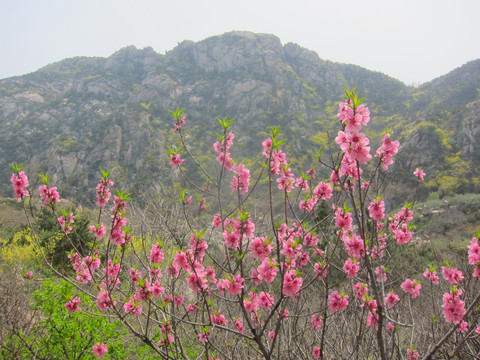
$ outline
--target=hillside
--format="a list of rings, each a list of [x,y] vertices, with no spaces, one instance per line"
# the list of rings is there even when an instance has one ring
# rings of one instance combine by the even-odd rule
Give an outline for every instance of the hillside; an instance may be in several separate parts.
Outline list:
[[[135,191],[153,187],[157,192],[175,177],[169,166],[166,149],[172,142],[170,109],[185,108],[190,135],[196,142],[198,153],[204,160],[216,139],[217,119],[227,117],[236,119],[233,130],[236,135],[236,157],[256,156],[268,126],[279,125],[288,139],[287,148],[298,170],[320,146],[325,145],[327,133],[335,131],[337,103],[343,97],[343,89],[356,87],[370,108],[372,115],[371,135],[377,135],[377,142],[383,130],[388,129],[403,143],[395,183],[408,187],[410,175],[416,166],[423,165],[428,175],[426,193],[439,190],[444,194],[480,191],[480,117],[479,112],[480,60],[473,61],[427,84],[414,88],[383,74],[352,65],[341,64],[322,59],[314,52],[291,43],[283,45],[274,35],[234,32],[197,42],[185,41],[164,55],[157,54],[152,48],[138,49],[132,46],[120,50],[107,58],[71,58],[49,65],[32,74],[0,80],[0,157],[0,195],[11,196],[8,163],[23,162],[30,173],[48,172],[64,195],[85,202],[92,197],[92,191],[86,193],[97,181],[100,168],[110,169],[119,186]],[[400,197],[402,186],[397,186]]]

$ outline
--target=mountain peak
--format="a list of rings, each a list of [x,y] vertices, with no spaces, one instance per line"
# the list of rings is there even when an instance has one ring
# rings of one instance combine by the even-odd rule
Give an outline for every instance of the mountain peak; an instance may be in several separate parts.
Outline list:
[[[142,49],[137,49],[134,45],[130,45],[119,50],[106,59],[105,65],[105,69],[127,73],[135,73],[139,76],[142,76],[153,69],[154,65],[159,62],[162,56],[154,51],[152,47],[146,47]]]

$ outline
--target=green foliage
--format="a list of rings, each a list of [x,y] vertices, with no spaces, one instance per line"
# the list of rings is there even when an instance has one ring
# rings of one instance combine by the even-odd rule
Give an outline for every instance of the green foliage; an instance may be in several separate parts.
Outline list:
[[[73,250],[77,251],[82,255],[86,254],[89,242],[93,241],[93,237],[89,230],[90,220],[90,216],[88,210],[74,212],[74,218],[73,231],[67,235],[61,232],[57,219],[53,216],[51,210],[46,208],[41,208],[34,223],[34,227],[39,230],[37,234],[39,238],[40,245],[45,249],[47,259],[51,262],[54,267],[68,271],[71,271],[71,265],[66,255],[69,252]]]
[[[8,340],[10,347],[20,349],[16,358],[28,358],[59,359],[95,359],[91,347],[98,342],[108,344],[108,359],[124,359],[133,357],[133,353],[142,354],[146,358],[149,354],[149,350],[129,339],[127,329],[117,320],[113,321],[99,312],[88,314],[81,311],[70,313],[65,309],[65,303],[75,297],[81,298],[80,307],[94,308],[94,301],[87,296],[78,294],[73,286],[64,281],[55,282],[45,281],[40,289],[33,293],[32,310],[38,312],[39,318],[34,324],[31,332],[19,334],[11,333]],[[7,349],[1,348],[0,353],[0,359],[11,359],[11,354]],[[29,346],[22,346],[25,342]]]

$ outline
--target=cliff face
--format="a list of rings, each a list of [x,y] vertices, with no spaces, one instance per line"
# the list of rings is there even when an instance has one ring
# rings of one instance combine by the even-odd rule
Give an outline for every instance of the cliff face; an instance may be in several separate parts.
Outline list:
[[[216,118],[234,117],[240,155],[252,155],[268,126],[280,125],[286,134],[294,158],[315,150],[327,133],[335,130],[336,103],[343,97],[343,89],[356,87],[372,110],[372,132],[381,132],[385,128],[392,130],[405,142],[405,155],[412,154],[401,162],[405,174],[412,171],[411,167],[427,162],[434,173],[441,171],[445,159],[456,154],[473,169],[479,158],[479,106],[477,89],[480,85],[480,71],[474,62],[420,88],[411,88],[388,76],[352,65],[340,64],[321,59],[316,53],[294,44],[283,45],[274,35],[235,32],[213,37],[197,43],[185,41],[164,55],[157,54],[151,48],[137,49],[132,46],[120,50],[108,58],[71,58],[48,66],[34,73],[0,81],[0,135],[3,140],[0,146],[1,194],[9,195],[9,162],[24,162],[31,172],[49,172],[66,196],[80,196],[97,181],[99,168],[110,169],[119,184],[128,188],[149,187],[160,188],[166,179],[172,176],[165,151],[167,145],[171,145],[171,116],[168,109],[185,108],[191,128],[191,137],[197,137],[200,151],[210,151],[217,125]],[[444,160],[439,160],[439,148]],[[464,73],[471,73],[467,80]]]

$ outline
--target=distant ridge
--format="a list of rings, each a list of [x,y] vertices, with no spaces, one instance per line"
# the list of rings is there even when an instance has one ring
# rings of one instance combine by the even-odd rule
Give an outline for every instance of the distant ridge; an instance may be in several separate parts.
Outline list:
[[[185,41],[165,54],[158,54],[151,48],[138,49],[132,46],[121,49],[107,58],[95,57],[75,57],[51,64],[31,74],[0,80],[0,135],[4,140],[0,145],[0,194],[11,195],[8,163],[22,161],[30,172],[48,172],[65,195],[86,202],[92,195],[86,191],[97,181],[99,168],[110,169],[119,186],[137,190],[153,188],[157,191],[174,179],[165,150],[172,143],[170,109],[185,108],[190,126],[188,135],[197,140],[199,154],[211,152],[218,124],[215,119],[227,116],[235,118],[236,155],[254,157],[269,125],[280,125],[288,139],[287,146],[298,172],[314,151],[325,142],[326,136],[338,130],[335,117],[338,103],[342,98],[344,88],[356,87],[370,108],[373,116],[370,132],[379,137],[386,128],[402,141],[402,153],[398,161],[399,175],[394,181],[408,186],[410,174],[416,166],[422,165],[429,171],[428,191],[452,192],[479,191],[480,131],[479,109],[480,60],[473,61],[417,88],[405,84],[389,76],[357,66],[338,63],[323,59],[317,53],[292,43],[282,44],[279,38],[273,35],[247,32],[230,32],[197,42]],[[462,180],[453,181],[460,163],[463,169]]]

